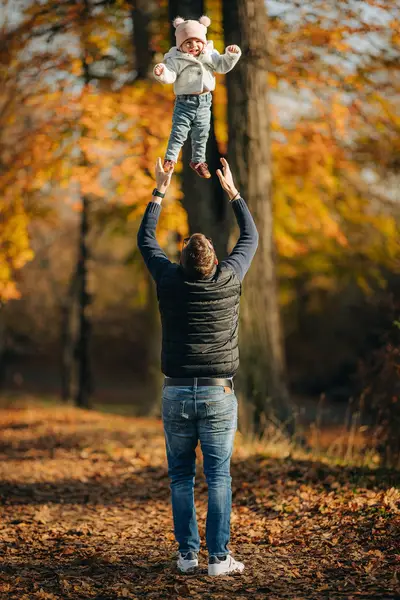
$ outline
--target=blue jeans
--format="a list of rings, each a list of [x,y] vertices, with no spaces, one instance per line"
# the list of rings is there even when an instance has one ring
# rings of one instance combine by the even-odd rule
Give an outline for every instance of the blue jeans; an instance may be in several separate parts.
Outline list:
[[[210,129],[212,96],[211,92],[208,93],[199,95],[187,95],[177,96],[175,102],[172,123],[172,127],[167,149],[165,159],[177,162],[180,151],[190,132],[192,145],[192,162],[197,163],[206,162],[206,147]]]
[[[220,386],[202,387],[164,386],[163,393],[162,409],[170,483],[175,537],[179,545],[179,552],[199,551],[200,543],[194,500],[194,488],[196,468],[196,447],[200,439],[204,462],[204,471],[208,486],[208,508],[206,524],[206,542],[209,555],[229,555],[228,545],[230,538],[230,522],[232,499],[230,468],[230,463],[237,424],[237,400],[233,391]]]

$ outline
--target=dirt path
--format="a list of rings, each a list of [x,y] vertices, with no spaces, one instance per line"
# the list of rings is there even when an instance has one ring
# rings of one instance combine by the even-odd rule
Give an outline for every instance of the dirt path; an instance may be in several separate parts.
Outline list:
[[[232,470],[234,488],[231,549],[246,565],[245,575],[211,579],[205,574],[206,554],[201,555],[202,569],[195,575],[185,577],[177,573],[162,430],[160,422],[118,417],[69,409],[33,408],[0,412],[0,598],[27,600],[83,599],[112,600],[119,598],[179,599],[202,598],[216,600],[230,598],[242,599],[379,598],[400,598],[400,473],[347,469],[291,458],[277,459],[251,454],[238,444]],[[200,531],[203,540],[206,506],[206,488],[200,465],[196,491]]]

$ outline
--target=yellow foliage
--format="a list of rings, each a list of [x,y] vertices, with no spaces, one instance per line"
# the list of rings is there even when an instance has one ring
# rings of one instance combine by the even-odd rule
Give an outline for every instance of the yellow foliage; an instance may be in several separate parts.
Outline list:
[[[28,224],[28,219],[20,199],[15,199],[11,202],[2,202],[0,213],[0,302],[4,302],[14,298],[18,297],[18,293],[15,280],[16,271],[22,268],[27,262],[33,258],[33,253],[30,248],[27,228]]]
[[[272,106],[275,232],[282,273],[289,278],[307,272],[312,286],[328,289],[331,281],[352,269],[360,286],[366,289],[365,283],[375,263],[394,270],[399,258],[398,225],[393,215],[373,213],[367,197],[350,186],[345,175],[359,172],[359,167],[349,148],[358,135],[369,152],[376,155],[380,165],[387,164],[400,152],[399,135],[400,122],[393,97],[370,85],[368,69],[348,71],[342,68],[339,60],[330,64],[321,60],[322,51],[348,58],[348,38],[355,32],[361,36],[369,31],[365,24],[350,25],[350,19],[325,26],[318,18],[315,22],[304,20],[299,27],[286,27],[283,20],[276,19],[269,25],[275,53],[268,79],[271,88],[304,92],[313,100],[308,115],[293,120],[288,127],[280,122],[281,106]],[[156,156],[163,156],[170,130],[174,96],[171,86],[141,81],[114,91],[111,84],[87,85],[78,93],[74,85],[82,79],[82,55],[91,66],[112,48],[131,48],[124,20],[129,15],[130,5],[126,0],[116,0],[111,10],[99,9],[93,19],[82,19],[82,4],[58,6],[49,0],[28,6],[26,14],[38,28],[60,24],[60,16],[80,45],[80,52],[65,56],[54,50],[53,58],[67,74],[66,80],[73,83],[57,90],[45,74],[20,105],[15,98],[19,96],[8,81],[2,81],[2,93],[13,100],[1,121],[0,164],[7,167],[0,172],[0,192],[8,211],[0,214],[0,282],[3,298],[15,294],[15,271],[32,257],[26,228],[28,223],[21,199],[32,195],[55,198],[57,189],[79,184],[80,192],[105,201],[130,206],[130,219],[140,219],[154,186],[153,172]],[[187,230],[186,215],[179,201],[179,191],[172,187],[160,218],[159,235],[161,243],[167,243],[174,231],[183,236]],[[222,153],[227,151],[227,102],[224,78],[219,76],[217,88],[213,96],[216,135]],[[209,35],[221,52],[224,48],[220,0],[209,0],[206,9],[212,20]],[[11,80],[19,68],[20,35],[7,46]],[[159,52],[167,44],[168,22],[163,22],[158,31],[153,31],[153,45]],[[392,45],[398,43],[397,28],[389,23]],[[157,7],[166,15],[167,0],[160,0]],[[368,261],[369,273],[362,273],[366,262],[357,260],[360,255]],[[290,289],[285,289],[286,299],[291,297]],[[29,124],[24,130],[24,118]]]
[[[284,143],[281,136],[273,141],[274,177],[275,233],[278,251],[281,257],[281,276],[285,276],[287,264],[296,265],[297,274],[307,273],[313,288],[336,289],[342,276],[345,283],[346,273],[353,273],[354,279],[366,294],[369,289],[368,281],[372,278],[382,285],[379,268],[383,266],[394,271],[399,268],[400,249],[398,245],[399,225],[394,215],[373,210],[370,199],[349,185],[349,173],[357,173],[357,167],[338,140],[347,137],[353,126],[352,118],[347,107],[341,105],[339,99],[333,96],[329,107],[321,103],[317,103],[320,114],[316,113],[309,119],[303,118],[292,130],[283,130],[279,122],[274,122],[273,129],[284,133]],[[289,289],[284,285],[283,292],[286,299],[290,297]]]

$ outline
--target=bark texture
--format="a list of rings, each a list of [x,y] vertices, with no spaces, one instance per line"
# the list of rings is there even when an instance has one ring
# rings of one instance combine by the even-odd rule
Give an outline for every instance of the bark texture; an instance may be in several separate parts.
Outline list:
[[[78,366],[77,388],[76,392],[75,401],[77,406],[86,408],[90,408],[90,397],[92,389],[92,380],[90,364],[89,347],[91,325],[88,314],[90,299],[87,287],[88,242],[89,226],[89,200],[85,195],[82,199],[81,225],[80,229],[79,252],[77,268],[78,321],[78,336],[76,348],[76,359]]]
[[[153,2],[146,0],[130,0],[133,35],[133,45],[135,52],[135,63],[137,75],[135,79],[144,80],[149,77],[152,69],[152,62],[154,53],[151,46],[151,38],[150,31],[151,19],[154,9]]]
[[[76,376],[76,353],[75,351],[78,327],[76,304],[77,294],[77,270],[72,275],[68,290],[63,299],[61,305],[61,397],[64,402],[72,401],[75,393],[77,377]]]
[[[254,408],[254,422],[256,430],[262,430],[265,426],[265,416],[269,419],[274,415],[283,421],[291,417],[291,408],[285,380],[285,362],[277,291],[276,262],[273,234],[272,178],[271,173],[270,132],[267,73],[268,67],[267,32],[267,18],[264,0],[225,0],[223,4],[223,15],[226,44],[238,44],[242,49],[243,55],[236,68],[227,75],[229,144],[228,156],[238,189],[247,202],[256,222],[260,236],[259,247],[250,270],[244,282],[244,293],[241,306],[241,361],[240,378],[242,382],[241,388],[247,399],[252,401]]]
[[[90,222],[89,218],[90,208],[90,198],[86,195],[82,195],[79,246],[76,272],[78,315],[78,331],[75,349],[76,375],[76,385],[75,402],[78,407],[91,408],[91,394],[93,390],[93,385],[90,354],[90,344],[91,324],[89,314],[89,305],[91,300],[88,290],[88,271]],[[88,57],[88,46],[87,41],[83,35],[81,39],[82,47],[82,63],[85,88],[90,85],[90,73]],[[87,0],[84,0],[80,19],[83,27],[87,22],[90,16],[90,6]],[[84,152],[81,157],[82,164],[86,166],[87,160]],[[84,129],[81,129],[81,134],[84,135]]]

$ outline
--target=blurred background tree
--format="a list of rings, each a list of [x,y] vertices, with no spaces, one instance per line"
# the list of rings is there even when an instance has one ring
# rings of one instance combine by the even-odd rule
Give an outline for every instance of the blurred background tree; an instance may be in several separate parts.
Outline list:
[[[265,416],[271,417],[276,416],[280,421],[293,423],[290,417],[294,407],[290,405],[286,381],[284,353],[276,277],[275,243],[273,229],[271,142],[268,84],[268,63],[269,59],[267,17],[264,0],[236,0],[223,3],[223,20],[226,46],[233,42],[242,48],[243,58],[232,72],[227,75],[228,105],[228,130],[229,134],[228,155],[240,190],[254,216],[260,236],[258,249],[246,281],[241,316],[241,346],[243,394],[245,398],[251,398],[254,406],[253,424],[260,433],[265,429]]]

